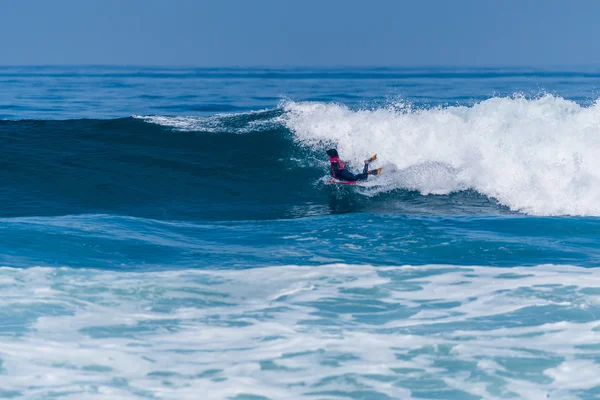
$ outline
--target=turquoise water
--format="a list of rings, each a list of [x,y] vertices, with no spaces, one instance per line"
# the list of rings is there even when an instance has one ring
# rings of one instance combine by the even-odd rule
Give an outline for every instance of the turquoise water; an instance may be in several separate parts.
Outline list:
[[[0,196],[0,398],[179,399],[396,399],[597,398],[600,394],[600,255],[597,244],[600,237],[600,107],[597,101],[600,73],[592,70],[467,69],[217,69],[109,67],[1,67],[0,72],[0,140],[3,150]],[[385,173],[358,188],[326,185],[329,166],[324,151],[334,145],[354,170],[374,152]]]

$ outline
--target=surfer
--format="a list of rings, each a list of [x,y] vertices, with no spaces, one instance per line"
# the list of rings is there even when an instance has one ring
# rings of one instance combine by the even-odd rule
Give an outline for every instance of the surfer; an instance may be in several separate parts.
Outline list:
[[[373,170],[368,170],[369,164],[375,160],[377,155],[373,155],[370,159],[364,161],[365,164],[362,173],[358,174],[354,174],[348,170],[344,162],[340,159],[336,149],[331,149],[326,152],[329,157],[331,169],[332,177],[339,180],[348,181],[360,181],[367,180],[369,175],[377,175],[381,172],[381,168]]]

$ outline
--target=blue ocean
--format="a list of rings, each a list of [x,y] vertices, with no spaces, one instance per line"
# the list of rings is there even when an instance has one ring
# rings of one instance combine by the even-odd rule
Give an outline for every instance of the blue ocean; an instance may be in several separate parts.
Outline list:
[[[226,399],[239,400],[314,399],[600,399],[600,73],[598,69],[432,68],[235,68],[49,67],[0,67],[0,399]],[[358,186],[328,185],[329,164],[325,151],[333,147],[355,172],[374,152],[383,173]]]

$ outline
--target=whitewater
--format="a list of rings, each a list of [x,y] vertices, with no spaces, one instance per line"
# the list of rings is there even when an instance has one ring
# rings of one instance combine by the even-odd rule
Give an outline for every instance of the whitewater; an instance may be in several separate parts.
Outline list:
[[[29,399],[505,399],[594,399],[600,395],[600,207],[597,201],[600,192],[600,100],[600,74],[589,70],[403,68],[228,68],[56,67],[0,67],[0,309],[0,398]],[[329,169],[325,151],[333,146],[355,171],[375,152],[385,173],[358,188],[326,185]]]
[[[286,124],[303,144],[320,148],[324,142],[337,146],[340,153],[358,165],[365,156],[365,146],[399,169],[386,176],[383,190],[398,188],[416,190],[423,194],[443,194],[470,189],[496,199],[513,210],[535,215],[599,215],[600,164],[596,155],[600,149],[600,102],[586,108],[559,97],[546,95],[532,100],[519,96],[507,98],[493,98],[468,106],[455,106],[421,110],[402,104],[382,109],[353,111],[344,106],[318,103],[291,103],[284,106]]]
[[[140,273],[35,268],[2,270],[3,308],[13,331],[22,331],[18,337],[4,337],[0,344],[4,364],[0,382],[3,397],[50,397],[103,399],[182,398],[374,398],[573,398],[572,393],[593,393],[600,382],[600,369],[597,364],[600,299],[600,276],[595,269],[549,266],[511,269],[449,266],[389,267],[326,265],[319,267],[290,266],[239,271],[180,271]]]

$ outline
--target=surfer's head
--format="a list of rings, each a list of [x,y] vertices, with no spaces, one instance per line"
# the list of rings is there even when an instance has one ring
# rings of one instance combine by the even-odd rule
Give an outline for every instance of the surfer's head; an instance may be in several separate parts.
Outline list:
[[[339,157],[338,153],[336,149],[331,149],[326,151],[327,154],[330,158]]]

